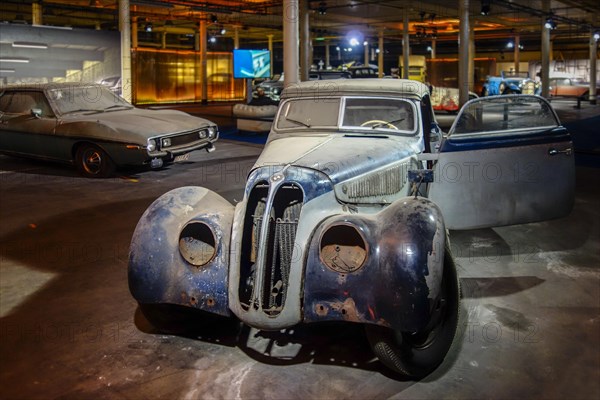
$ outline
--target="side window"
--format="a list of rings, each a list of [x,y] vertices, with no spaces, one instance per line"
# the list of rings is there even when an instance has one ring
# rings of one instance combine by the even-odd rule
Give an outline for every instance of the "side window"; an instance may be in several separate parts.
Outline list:
[[[475,101],[464,107],[451,128],[450,136],[475,133],[483,133],[490,134],[501,133],[505,131],[529,132],[533,129],[547,129],[558,126],[558,122],[549,104],[544,100],[531,96],[508,98],[504,96],[495,99],[483,98]]]
[[[7,93],[0,98],[0,109],[7,114],[30,114],[32,109],[41,109],[43,117],[51,115],[51,109],[43,93],[39,92],[28,91],[26,92],[19,92]]]
[[[0,97],[0,112],[5,113],[10,113],[10,106],[11,108],[12,99],[14,94],[11,92],[4,92]]]

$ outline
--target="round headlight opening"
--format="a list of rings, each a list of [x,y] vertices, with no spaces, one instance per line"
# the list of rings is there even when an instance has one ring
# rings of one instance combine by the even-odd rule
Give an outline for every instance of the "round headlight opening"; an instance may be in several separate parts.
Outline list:
[[[325,230],[321,237],[320,244],[320,256],[321,260],[326,266],[334,271],[341,273],[351,273],[356,271],[363,267],[367,258],[368,251],[367,244],[362,234],[355,226],[348,224],[338,224],[330,227]]]
[[[180,234],[179,243],[179,249],[182,256],[187,262],[195,266],[202,266],[208,263],[215,257],[216,251],[216,240],[211,228],[206,224],[202,222],[192,222],[187,224]]]

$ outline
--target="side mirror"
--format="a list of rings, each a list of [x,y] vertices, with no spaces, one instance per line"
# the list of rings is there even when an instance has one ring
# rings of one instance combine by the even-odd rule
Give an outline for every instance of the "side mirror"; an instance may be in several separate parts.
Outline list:
[[[430,142],[436,142],[440,141],[442,136],[442,132],[440,128],[436,123],[432,123],[431,125],[430,138]]]
[[[30,111],[32,116],[36,118],[41,118],[42,114],[42,110],[38,108],[32,108]]]

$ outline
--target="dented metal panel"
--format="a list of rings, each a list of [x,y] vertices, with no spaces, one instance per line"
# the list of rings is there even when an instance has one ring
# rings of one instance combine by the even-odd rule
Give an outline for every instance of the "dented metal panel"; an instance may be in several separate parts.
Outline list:
[[[439,208],[429,200],[422,198],[407,197],[394,203],[375,215],[344,215],[328,218],[313,235],[307,260],[304,294],[304,322],[335,320],[368,323],[390,326],[401,331],[416,331],[428,324],[432,303],[438,296],[442,272],[445,237],[445,228]],[[361,231],[368,242],[369,253],[365,266],[354,272],[343,274],[327,268],[319,258],[319,239],[325,230],[339,222],[351,224]]]
[[[228,281],[229,247],[234,207],[219,195],[204,188],[196,187],[183,187],[171,191],[160,197],[146,210],[135,229],[130,248],[128,276],[130,291],[139,303],[166,303],[183,305],[222,315],[230,315],[227,295]],[[215,253],[210,262],[202,266],[194,266],[183,258],[179,250],[180,234],[187,225],[194,222],[203,223],[210,227],[214,235]]]

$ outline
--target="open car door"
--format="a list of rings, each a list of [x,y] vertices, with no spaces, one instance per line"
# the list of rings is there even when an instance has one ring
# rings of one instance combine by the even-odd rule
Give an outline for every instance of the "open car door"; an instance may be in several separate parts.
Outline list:
[[[554,111],[546,100],[537,96],[515,95],[482,98],[470,101],[461,110],[447,136],[442,141],[434,168],[434,182],[429,185],[429,197],[442,208],[447,229],[471,229],[534,222],[565,216],[571,211],[574,197],[575,169],[571,138],[566,128],[562,127]]]

